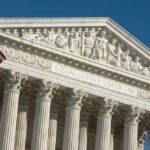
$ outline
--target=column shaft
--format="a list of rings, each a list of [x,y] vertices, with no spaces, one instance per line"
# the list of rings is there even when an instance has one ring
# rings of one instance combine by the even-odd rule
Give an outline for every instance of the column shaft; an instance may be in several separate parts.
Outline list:
[[[101,103],[101,105],[99,109],[97,120],[97,128],[96,137],[95,150],[110,150],[110,144],[111,128],[111,122],[112,116],[111,118],[114,109],[118,106],[118,103],[115,102],[110,99],[104,98],[104,99]]]
[[[110,117],[104,116],[99,116],[97,122],[97,128],[96,137],[96,141],[95,150],[109,150],[110,146],[110,141],[111,125],[111,117],[109,116]]]
[[[65,128],[64,132],[64,136],[63,141],[64,139],[63,146],[63,150],[78,150],[78,144],[79,128],[80,113],[80,109],[71,108],[67,108],[66,115]]]
[[[115,134],[111,133],[110,140],[110,150],[114,150],[114,135]]]
[[[124,143],[123,150],[137,150],[137,138],[138,124],[137,123],[133,121],[133,122],[125,124],[124,127]]]
[[[127,109],[128,111],[126,115],[124,126],[124,133],[123,146],[123,150],[137,150],[138,148],[138,142],[137,144],[138,136],[138,123],[139,117],[140,115],[143,111],[136,107],[132,106],[131,106]]]
[[[81,121],[80,126],[79,142],[79,150],[87,150],[87,146],[88,132],[88,122],[86,121]]]
[[[48,137],[48,150],[55,150],[56,144],[57,130],[57,114],[56,113],[52,113],[50,116],[49,128]]]
[[[49,124],[50,110],[52,95],[53,90],[55,86],[53,83],[45,81],[42,81],[40,85],[40,88],[37,95],[36,106],[34,121],[34,128],[32,138],[31,150],[47,150],[48,132]]]
[[[0,140],[0,150],[13,150],[14,148],[15,136],[16,126],[17,116],[18,104],[19,96],[19,92],[9,90],[9,91],[6,92],[5,90],[4,94],[4,98],[2,112],[1,119]]]
[[[7,76],[4,91],[4,98],[3,102],[1,118],[0,133],[0,150],[14,150],[15,135],[17,118],[18,104],[20,92],[21,86],[21,82],[23,86],[23,82],[24,84],[28,77],[18,72],[11,71],[7,72]]]
[[[32,138],[32,145],[31,150],[46,150],[47,148],[48,131],[49,123],[50,106],[50,102],[46,101],[37,101],[36,103],[36,107],[34,123],[34,128]]]
[[[26,107],[24,106],[20,106],[18,113],[17,122],[16,134],[15,141],[15,150],[25,150],[26,139],[27,129],[27,117],[28,109],[23,107]]]
[[[70,93],[70,97],[68,103],[68,105],[66,111],[65,125],[63,141],[63,146],[62,150],[78,150],[78,146],[79,130],[80,114],[81,106],[81,102],[83,99],[83,98],[86,94],[79,90],[75,90],[75,89],[69,92]]]

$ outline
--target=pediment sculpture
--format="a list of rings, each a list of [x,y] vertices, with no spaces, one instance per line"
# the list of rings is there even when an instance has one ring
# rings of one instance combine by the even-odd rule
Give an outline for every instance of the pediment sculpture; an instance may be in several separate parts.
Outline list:
[[[97,62],[108,64],[136,73],[149,77],[150,77],[150,65],[144,65],[143,62],[142,58],[141,58],[137,55],[131,55],[131,51],[129,46],[123,46],[122,42],[119,41],[117,37],[113,36],[110,38],[111,37],[106,34],[108,34],[108,30],[101,28],[83,28],[85,29],[79,28],[77,29],[73,28],[71,29],[67,28],[61,29],[63,28],[54,29],[56,28],[52,28],[50,29],[46,29],[42,32],[38,29],[34,30],[30,29],[26,30],[25,29],[21,31],[21,33],[17,35],[20,38],[22,38],[36,43],[39,44],[51,47],[56,47],[68,52],[88,58],[89,58]]]

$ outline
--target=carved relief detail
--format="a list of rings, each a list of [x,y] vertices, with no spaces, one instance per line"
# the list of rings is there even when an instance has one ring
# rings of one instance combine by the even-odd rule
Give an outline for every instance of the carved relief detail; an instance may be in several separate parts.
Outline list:
[[[15,72],[11,70],[11,71],[6,72],[7,76],[5,85],[5,89],[6,91],[9,90],[19,91],[21,89],[22,85],[24,85],[26,80],[28,79],[27,75],[25,75],[19,72]]]
[[[24,52],[20,50],[5,46],[6,45],[1,45],[0,47],[2,52],[6,55],[6,57],[12,58],[12,59],[20,61],[18,62],[26,63],[39,67],[46,69],[50,69],[51,67],[51,61],[49,60],[36,55],[25,52]]]
[[[112,100],[107,98],[103,98],[105,99],[103,100],[102,101],[100,104],[98,115],[101,116],[111,116],[116,109],[118,105],[118,102]]]
[[[145,111],[141,109],[132,105],[127,107],[127,112],[125,121],[126,123],[134,121],[134,122],[138,122],[141,116],[144,112]]]
[[[37,99],[40,100],[48,101],[52,99],[50,98],[53,98],[53,96],[56,92],[57,88],[58,90],[58,85],[55,84],[49,81],[41,80],[39,84],[39,87],[37,91],[38,92],[37,95]]]
[[[89,95],[81,90],[75,89],[68,89],[67,92],[68,100],[68,104],[69,108],[71,106],[80,106],[78,107],[82,106],[82,104],[88,96]]]
[[[129,45],[126,44],[121,42],[114,35],[110,34],[108,30],[101,28],[62,28],[53,28],[49,29],[44,29],[43,31],[39,29],[33,30],[34,29],[22,30],[20,34],[17,34],[18,37],[21,38],[28,40],[41,45],[52,47],[56,47],[75,54],[92,59],[99,62],[102,62],[130,71],[143,75],[150,77],[150,66],[145,66],[142,61],[142,60],[139,56],[133,55],[131,57],[131,51]],[[13,49],[8,49],[10,50],[6,53],[11,57],[18,57],[19,55],[18,53],[13,51]],[[25,53],[23,57],[24,62],[33,63],[32,60],[29,55]],[[41,62],[42,60],[38,63],[41,67],[48,68],[47,63],[49,62]],[[39,61],[40,57],[38,57]],[[12,33],[7,33],[10,34]]]

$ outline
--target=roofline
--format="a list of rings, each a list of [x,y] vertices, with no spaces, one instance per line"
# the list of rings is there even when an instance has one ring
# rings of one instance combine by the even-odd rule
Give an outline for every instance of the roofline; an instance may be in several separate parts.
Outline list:
[[[33,18],[0,18],[0,27],[36,27],[50,27],[55,25],[56,27],[59,26],[79,26],[98,26],[103,24],[106,25],[110,26],[116,29],[121,34],[132,41],[137,46],[142,49],[150,56],[150,48],[148,47],[132,35],[118,24],[115,21],[108,17],[62,17],[56,17],[58,18],[53,17],[51,18],[47,17],[41,18],[43,17],[35,17]]]

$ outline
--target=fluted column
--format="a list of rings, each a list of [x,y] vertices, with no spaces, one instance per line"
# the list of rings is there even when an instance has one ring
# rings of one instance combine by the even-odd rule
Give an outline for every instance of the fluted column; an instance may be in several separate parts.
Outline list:
[[[114,129],[111,129],[110,142],[110,150],[114,150]]]
[[[49,129],[48,134],[48,148],[47,146],[48,150],[55,150],[56,144],[57,129],[57,120],[58,116],[57,112],[52,112],[50,115]]]
[[[87,95],[83,92],[79,90],[73,89],[68,93],[70,93],[69,97],[68,104],[66,111],[65,125],[63,141],[63,149],[61,150],[78,150],[78,145],[79,129],[80,113],[81,108],[81,104],[83,100]]]
[[[40,85],[40,87],[38,91],[36,102],[36,107],[34,121],[34,128],[32,138],[31,150],[47,150],[48,131],[49,125],[49,123],[50,110],[52,95],[53,91],[56,87],[57,86],[52,83],[47,81],[42,81]]]
[[[124,133],[123,146],[123,150],[136,150],[138,149],[137,145],[138,147],[137,143],[138,137],[137,138],[138,130],[138,119],[141,112],[141,110],[136,107],[130,106],[128,109],[128,111],[126,115],[124,126]]]
[[[27,129],[27,120],[28,116],[29,102],[29,96],[30,92],[29,94],[28,89],[24,89],[24,90],[20,96],[20,102],[18,110],[17,123],[16,133],[15,142],[15,146],[14,150],[25,150],[26,139]]]
[[[118,103],[111,101],[113,100],[108,99],[104,99],[99,109],[97,120],[97,128],[96,137],[95,150],[109,150],[110,146],[110,142],[111,126],[111,120],[112,116],[113,108],[116,108],[117,104]]]
[[[28,78],[20,73],[11,71],[7,74],[7,77],[4,92],[4,99],[2,109],[0,134],[0,150],[14,150],[15,135],[16,127],[17,118],[18,104],[19,97],[21,85],[22,81],[24,81]]]
[[[80,130],[79,137],[79,150],[87,150],[87,146],[88,132],[88,124],[89,118],[87,113],[83,113],[85,114],[81,114]]]
[[[17,125],[16,131],[15,146],[15,150],[25,150],[26,135],[27,127],[27,113],[28,109],[24,107],[27,107],[25,106],[20,106],[19,110],[18,110]]]

